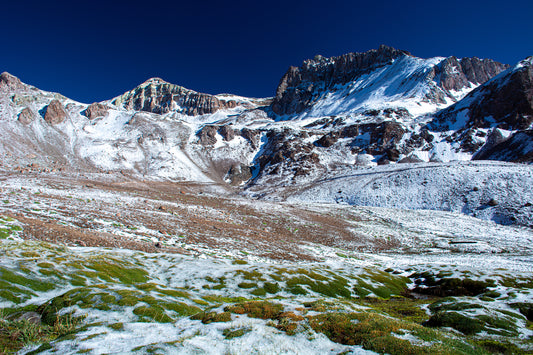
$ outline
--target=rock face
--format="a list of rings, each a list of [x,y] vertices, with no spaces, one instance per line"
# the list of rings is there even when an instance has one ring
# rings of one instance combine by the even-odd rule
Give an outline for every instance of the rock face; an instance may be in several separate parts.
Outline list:
[[[511,137],[491,146],[487,147],[487,149],[483,149],[473,157],[473,160],[491,160],[508,161],[520,163],[533,163],[533,130],[526,130],[514,133]]]
[[[521,130],[529,128],[533,122],[533,56],[519,63],[516,67],[485,83],[474,90],[461,101],[438,113],[430,126],[435,129],[441,129],[445,130],[452,126],[459,128],[468,127],[482,128],[497,127],[509,130]]]
[[[48,124],[54,125],[58,124],[64,121],[68,116],[67,112],[63,106],[60,101],[53,99],[47,107],[44,119]]]
[[[159,78],[152,78],[131,91],[127,92],[114,100],[113,104],[124,107],[125,109],[132,110],[145,111],[160,114],[167,113],[173,111],[191,116],[209,114],[225,108],[235,108],[237,103],[233,100],[220,100],[215,96],[196,92],[177,85],[171,84]]]
[[[92,104],[88,106],[84,113],[86,117],[90,119],[94,119],[100,117],[104,117],[107,115],[110,108],[109,106],[99,103],[92,103]]]
[[[435,67],[435,73],[438,79],[439,86],[444,89],[458,91],[470,85],[470,83],[477,85],[484,83],[501,72],[509,68],[508,65],[496,62],[490,59],[468,58],[457,59],[453,56],[445,59]]]
[[[410,55],[409,52],[382,45],[377,50],[373,50],[363,53],[350,53],[337,57],[326,58],[318,55],[313,60],[305,60],[301,67],[291,67],[282,78],[276,91],[276,95],[271,106],[273,112],[279,115],[298,113],[310,106],[316,89],[318,88],[322,90],[332,87],[337,84],[343,84],[353,80],[357,76],[361,75],[379,67],[390,63],[396,58],[406,55]]]
[[[36,116],[36,114],[29,108],[24,108],[21,112],[18,117],[18,121],[23,124],[26,125],[30,124],[31,123],[35,120]]]

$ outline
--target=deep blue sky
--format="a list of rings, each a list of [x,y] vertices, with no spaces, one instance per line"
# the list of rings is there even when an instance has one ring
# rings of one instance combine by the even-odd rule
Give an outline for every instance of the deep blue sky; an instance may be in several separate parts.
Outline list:
[[[111,0],[29,1],[2,1],[0,25],[0,71],[7,71],[19,77],[25,82],[46,90],[59,92],[71,98],[87,103],[112,98],[134,87],[150,77],[158,76],[170,82],[203,92],[214,94],[224,92],[257,97],[272,96],[281,77],[290,65],[300,65],[303,60],[318,54],[329,56],[365,51],[385,44],[409,51],[419,57],[447,56],[492,58],[511,65],[533,53],[532,24],[533,0],[421,1],[338,0],[308,1],[273,0],[265,1],[143,1]]]

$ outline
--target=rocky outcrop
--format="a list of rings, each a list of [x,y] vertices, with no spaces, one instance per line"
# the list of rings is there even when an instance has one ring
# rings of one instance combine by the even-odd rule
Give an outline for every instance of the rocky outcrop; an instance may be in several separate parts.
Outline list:
[[[237,163],[232,166],[228,172],[226,178],[230,183],[230,185],[234,186],[238,186],[252,178],[252,170],[249,166],[242,164]]]
[[[438,113],[435,119],[428,127],[439,130],[447,130],[451,127],[456,129],[468,127],[481,128],[497,127],[509,130],[523,130],[529,128],[533,122],[533,57],[529,57],[514,68],[504,73],[480,86],[467,95],[463,100]]]
[[[0,76],[0,88],[5,88],[11,90],[23,89],[24,88],[24,84],[20,81],[20,79],[12,75],[7,72],[3,72]]]
[[[317,55],[313,60],[305,60],[301,67],[290,67],[281,80],[276,91],[276,95],[271,105],[273,112],[279,115],[298,113],[309,107],[317,89],[324,90],[338,84],[344,84],[365,73],[390,63],[396,58],[410,54],[409,52],[382,45],[376,50],[372,50],[362,53],[350,53],[336,57],[327,58]]]
[[[47,107],[44,119],[48,124],[55,125],[63,122],[68,116],[67,112],[61,102],[55,99],[50,102],[50,103]]]
[[[26,107],[21,112],[18,117],[18,121],[23,124],[26,125],[28,125],[34,121],[37,116],[31,109]]]
[[[91,103],[84,112],[85,116],[91,120],[100,117],[106,117],[110,108],[109,106],[99,103]]]
[[[233,100],[220,100],[215,96],[196,92],[177,85],[171,84],[159,78],[152,78],[131,91],[127,92],[114,100],[113,104],[126,108],[124,109],[145,111],[160,114],[171,112],[176,112],[192,116],[213,113],[221,109],[234,108],[238,104]]]
[[[479,151],[473,158],[473,160],[492,160],[507,161],[521,163],[533,163],[533,130],[527,130],[521,131],[515,133],[510,137]]]
[[[210,146],[216,144],[217,138],[216,140],[216,135],[218,130],[218,126],[208,125],[206,125],[196,133],[199,139],[198,143],[204,146]]]
[[[436,78],[439,86],[444,89],[450,91],[459,91],[470,86],[471,84],[478,85],[484,83],[503,71],[509,68],[508,65],[497,62],[490,59],[468,58],[457,59],[453,56],[445,59],[435,67]]]
[[[235,137],[235,130],[229,125],[224,125],[226,126],[221,126],[218,131],[218,133],[222,136],[225,141],[232,141]]]

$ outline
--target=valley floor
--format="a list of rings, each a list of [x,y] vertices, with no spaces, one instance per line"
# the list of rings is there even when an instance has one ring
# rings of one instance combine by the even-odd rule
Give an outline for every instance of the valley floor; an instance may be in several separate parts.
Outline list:
[[[2,171],[0,181],[0,351],[79,353],[233,353],[408,353],[471,354],[497,352],[521,353],[533,351],[533,230],[527,227],[505,226],[456,213],[312,203],[278,203],[242,198],[232,191],[213,185],[144,181],[113,174],[17,173]],[[37,312],[41,326],[56,329],[67,322],[68,330],[51,332],[48,336],[22,339],[9,332],[29,325],[16,319],[27,312]]]

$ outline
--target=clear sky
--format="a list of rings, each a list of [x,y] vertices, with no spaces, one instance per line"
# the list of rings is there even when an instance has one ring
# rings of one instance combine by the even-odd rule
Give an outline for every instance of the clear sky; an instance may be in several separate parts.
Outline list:
[[[229,1],[194,0],[184,1],[84,0],[16,1],[2,1],[0,13],[0,71],[8,71],[25,82],[46,90],[59,92],[73,99],[88,103],[112,98],[155,76],[197,91],[214,94],[225,92],[246,96],[259,97],[272,96],[281,77],[290,65],[300,65],[303,60],[318,54],[329,56],[369,50],[383,44],[406,50],[419,57],[447,56],[491,58],[511,65],[533,53],[533,0],[502,0],[450,1],[311,0]]]

